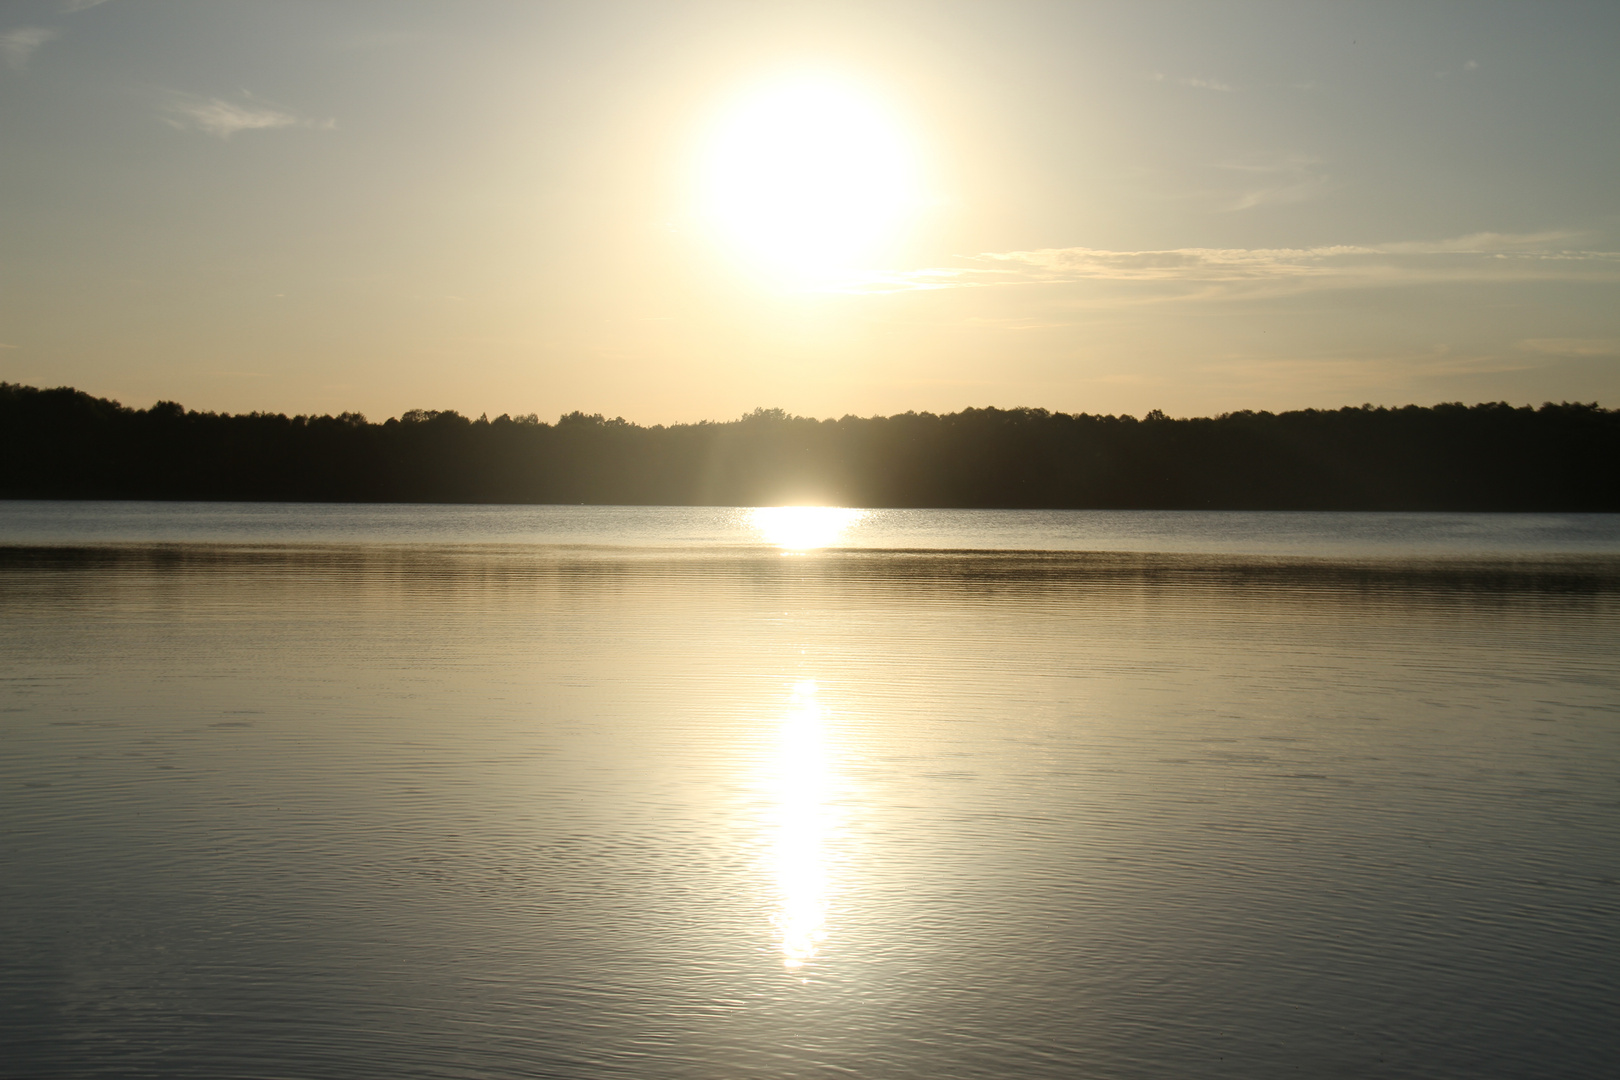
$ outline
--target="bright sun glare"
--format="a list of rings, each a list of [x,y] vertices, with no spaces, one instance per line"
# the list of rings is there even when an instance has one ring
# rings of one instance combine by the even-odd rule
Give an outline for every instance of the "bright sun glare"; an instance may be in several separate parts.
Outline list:
[[[707,151],[703,181],[704,213],[712,228],[754,264],[786,277],[803,278],[857,268],[877,257],[899,237],[920,204],[915,153],[899,124],[874,100],[849,83],[828,77],[804,77],[773,84],[738,103],[722,118]]]
[[[829,546],[839,539],[850,527],[867,516],[868,511],[849,508],[805,506],[755,508],[749,512],[749,522],[762,534],[766,541],[788,551],[803,551]]]

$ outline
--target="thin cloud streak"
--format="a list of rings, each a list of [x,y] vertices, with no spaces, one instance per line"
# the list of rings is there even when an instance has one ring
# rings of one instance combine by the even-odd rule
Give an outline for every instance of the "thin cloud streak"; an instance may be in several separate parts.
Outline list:
[[[328,130],[335,128],[336,122],[331,119],[319,120],[303,117],[279,107],[257,101],[247,94],[245,103],[239,103],[220,98],[205,98],[188,95],[176,95],[165,107],[164,121],[179,130],[196,130],[217,138],[226,139],[239,131],[287,128],[301,128]]]
[[[1265,205],[1297,203],[1319,197],[1332,187],[1328,176],[1319,171],[1320,159],[1305,155],[1286,155],[1269,160],[1221,163],[1217,168],[1249,178],[1253,185],[1222,207],[1228,211],[1242,211]]]
[[[1480,232],[1437,242],[1402,242],[1380,245],[1378,250],[1394,254],[1434,254],[1457,253],[1463,254],[1526,253],[1568,253],[1567,249],[1555,249],[1554,245],[1578,241],[1583,234],[1569,230],[1552,230],[1531,234],[1508,234],[1492,232]]]
[[[60,31],[54,28],[36,27],[22,27],[0,34],[0,55],[7,67],[18,73],[24,72],[33,53],[46,43],[60,36]]]
[[[1235,92],[1235,87],[1223,81],[1214,79],[1186,76],[1169,79],[1164,72],[1155,72],[1150,76],[1153,81],[1161,83],[1172,81],[1176,84],[1193,88],[1228,93]]]
[[[1518,343],[1519,348],[1544,355],[1571,357],[1609,357],[1620,356],[1620,339],[1548,338],[1525,339]]]
[[[1546,246],[1553,240],[1574,238],[1575,234],[1561,232],[1526,235],[1483,233],[1441,241],[1399,242],[1373,246],[1341,245],[1306,248],[1189,248],[1149,251],[1114,251],[1079,247],[980,254],[962,257],[964,265],[872,274],[836,284],[830,292],[871,293],[1032,285],[1060,285],[1099,281],[1204,286],[1199,296],[1247,295],[1242,286],[1279,286],[1294,289],[1368,287],[1460,281],[1593,280],[1620,281],[1620,252],[1556,249]]]

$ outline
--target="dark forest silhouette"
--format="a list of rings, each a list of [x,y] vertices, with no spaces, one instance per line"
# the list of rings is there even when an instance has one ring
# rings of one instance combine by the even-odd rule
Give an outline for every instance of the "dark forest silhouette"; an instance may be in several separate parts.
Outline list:
[[[985,409],[820,421],[761,409],[736,421],[647,427],[575,412],[547,425],[533,416],[468,419],[456,413],[416,410],[378,424],[356,414],[319,417],[189,412],[169,401],[139,411],[68,388],[44,390],[0,382],[0,498],[756,505],[804,502],[883,507],[1620,511],[1620,411],[1581,403],[1520,407],[1498,404],[1233,413],[1194,419],[1051,413],[1043,409]]]

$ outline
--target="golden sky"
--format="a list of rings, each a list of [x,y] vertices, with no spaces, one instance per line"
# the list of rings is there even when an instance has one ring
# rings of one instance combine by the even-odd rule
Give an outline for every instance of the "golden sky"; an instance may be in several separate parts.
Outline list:
[[[16,0],[0,8],[0,380],[76,387],[140,406],[165,397],[202,410],[397,413],[412,407],[554,415],[579,408],[649,423],[731,418],[758,405],[818,416],[1023,405],[1070,411],[1203,415],[1236,409],[1469,400],[1620,400],[1620,6],[1604,3],[1497,4],[909,3],[236,3],[175,0]]]

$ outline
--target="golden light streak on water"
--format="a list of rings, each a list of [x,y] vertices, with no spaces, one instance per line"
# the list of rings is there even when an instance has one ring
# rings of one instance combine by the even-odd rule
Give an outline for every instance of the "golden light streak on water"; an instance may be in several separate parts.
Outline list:
[[[777,802],[778,824],[773,854],[777,902],[774,918],[784,964],[789,970],[798,968],[814,957],[825,938],[829,895],[827,842],[830,825],[829,801],[834,778],[825,729],[825,718],[814,680],[795,685],[790,708],[783,721],[778,742],[774,785]]]

